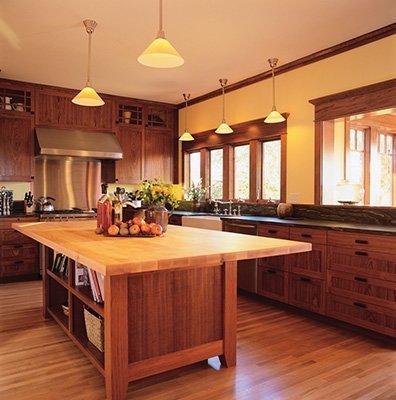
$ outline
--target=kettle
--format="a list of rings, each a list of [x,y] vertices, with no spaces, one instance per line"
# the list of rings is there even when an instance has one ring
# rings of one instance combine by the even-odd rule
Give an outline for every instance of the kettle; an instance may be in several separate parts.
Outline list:
[[[55,198],[51,197],[46,197],[42,196],[35,200],[36,203],[39,207],[39,211],[49,212],[53,212],[54,210],[54,205],[50,202],[52,201],[50,200],[55,201]]]

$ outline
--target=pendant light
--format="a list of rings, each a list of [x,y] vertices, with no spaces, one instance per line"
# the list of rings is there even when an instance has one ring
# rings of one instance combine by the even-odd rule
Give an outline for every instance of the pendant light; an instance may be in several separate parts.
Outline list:
[[[222,89],[222,104],[223,108],[222,121],[218,128],[215,131],[215,133],[220,134],[229,134],[233,132],[232,128],[226,123],[225,118],[225,87],[228,81],[227,79],[219,79]]]
[[[138,58],[138,62],[146,66],[157,68],[171,68],[180,66],[184,64],[184,60],[181,56],[168,40],[165,37],[165,33],[163,29],[163,4],[162,0],[159,0],[159,28],[156,39],[148,46]]]
[[[187,125],[187,119],[188,105],[188,101],[190,98],[190,94],[183,94],[183,95],[185,102],[185,129],[183,135],[178,139],[181,141],[193,141],[194,139],[194,137],[188,132]]]
[[[266,123],[277,123],[285,121],[285,118],[276,110],[275,101],[275,74],[274,70],[277,65],[279,59],[275,58],[270,58],[272,59],[268,59],[269,64],[272,69],[272,74],[273,94],[273,105],[271,113],[268,115],[264,121]]]
[[[105,104],[103,100],[96,92],[91,86],[90,82],[91,52],[91,37],[97,25],[96,21],[92,20],[84,20],[83,22],[89,37],[88,44],[88,57],[87,76],[87,80],[86,85],[72,100],[73,103],[78,105],[85,106],[101,106]]]

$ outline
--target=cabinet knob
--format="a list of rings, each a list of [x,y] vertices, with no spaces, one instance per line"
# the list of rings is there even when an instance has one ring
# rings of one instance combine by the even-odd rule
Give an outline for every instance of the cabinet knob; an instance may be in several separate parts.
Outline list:
[[[366,304],[361,303],[357,302],[354,302],[353,305],[357,307],[364,308],[368,307],[366,305]]]
[[[267,232],[271,234],[275,234],[279,232],[276,230],[269,229]]]
[[[356,250],[355,255],[360,256],[368,256],[368,253],[366,252],[357,251]]]
[[[360,282],[367,282],[367,278],[358,277],[354,277],[354,280]]]
[[[301,237],[308,238],[312,238],[312,235],[310,234],[303,234],[305,233],[301,234]]]
[[[300,277],[300,281],[307,282],[305,283],[310,283],[311,281],[311,279],[304,277]]]
[[[366,240],[356,239],[355,242],[357,244],[367,244],[369,243],[368,240]]]

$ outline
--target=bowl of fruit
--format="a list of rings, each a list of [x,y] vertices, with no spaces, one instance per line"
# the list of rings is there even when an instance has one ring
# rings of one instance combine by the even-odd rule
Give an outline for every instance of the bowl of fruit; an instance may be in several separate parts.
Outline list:
[[[161,225],[154,223],[146,223],[143,217],[137,216],[132,219],[126,222],[114,224],[109,227],[107,232],[103,232],[104,236],[111,237],[128,237],[151,238],[161,236],[163,235],[163,229]]]

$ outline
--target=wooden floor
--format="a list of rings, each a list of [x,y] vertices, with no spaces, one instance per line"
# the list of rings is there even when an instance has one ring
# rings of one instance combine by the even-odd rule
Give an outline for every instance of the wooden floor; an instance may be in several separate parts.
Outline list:
[[[249,400],[315,400],[396,399],[396,349],[389,344],[379,342],[346,330],[324,324],[300,315],[279,309],[241,296],[238,301],[238,364],[236,368],[220,369],[217,359],[210,360],[210,365],[202,363],[129,384],[128,399],[171,400],[185,399],[192,400]],[[105,394],[103,378],[53,321],[43,319],[41,309],[41,282],[31,282],[0,285],[0,399],[5,400],[104,400]]]

